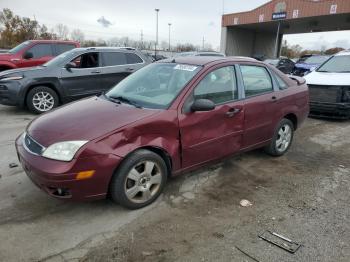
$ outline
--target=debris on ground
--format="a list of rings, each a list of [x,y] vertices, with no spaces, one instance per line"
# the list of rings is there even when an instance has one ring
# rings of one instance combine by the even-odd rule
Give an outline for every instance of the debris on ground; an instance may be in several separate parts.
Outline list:
[[[260,261],[250,255],[246,252],[239,248],[239,247],[236,246],[234,247],[245,255],[250,258],[254,261],[258,262]]]
[[[268,242],[285,250],[291,253],[294,253],[300,248],[301,244],[297,243],[294,241],[278,233],[267,230],[262,234],[258,237]]]
[[[9,168],[13,168],[18,167],[18,164],[14,163],[10,163],[9,166]]]
[[[248,200],[244,199],[240,201],[240,205],[243,207],[248,207],[254,205]]]
[[[142,254],[142,256],[150,256],[154,253],[153,252],[143,251]]]

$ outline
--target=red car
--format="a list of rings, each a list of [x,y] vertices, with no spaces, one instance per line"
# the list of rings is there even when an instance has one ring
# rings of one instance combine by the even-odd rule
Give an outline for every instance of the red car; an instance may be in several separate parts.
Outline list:
[[[43,64],[50,60],[54,57],[60,54],[75,48],[80,47],[80,45],[78,42],[70,41],[48,40],[30,40],[20,44],[7,52],[8,53],[0,53],[0,71],[24,67],[29,67],[38,66]]]
[[[248,58],[188,57],[182,57],[161,61],[147,66],[128,77],[105,94],[98,97],[89,98],[67,105],[36,118],[16,141],[16,147],[20,161],[26,173],[36,185],[49,194],[57,198],[82,200],[104,198],[108,195],[116,202],[130,209],[135,209],[148,205],[160,195],[168,178],[199,167],[211,161],[241,152],[258,148],[265,148],[266,152],[274,156],[284,155],[291,145],[294,131],[302,124],[309,112],[308,99],[308,89],[303,79],[296,77],[292,80],[271,66]]]

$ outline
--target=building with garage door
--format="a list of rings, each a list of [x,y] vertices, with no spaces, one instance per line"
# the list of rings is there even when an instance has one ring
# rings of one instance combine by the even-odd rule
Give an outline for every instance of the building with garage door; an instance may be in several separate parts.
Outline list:
[[[282,39],[284,34],[289,34],[330,31],[345,30],[350,30],[350,0],[273,0],[251,11],[223,15],[222,20],[221,47],[221,51],[228,55],[249,56],[262,56],[271,57],[278,56],[281,48]]]

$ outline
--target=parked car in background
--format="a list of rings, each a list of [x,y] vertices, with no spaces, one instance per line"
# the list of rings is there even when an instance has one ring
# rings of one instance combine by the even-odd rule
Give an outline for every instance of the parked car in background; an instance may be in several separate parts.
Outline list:
[[[309,113],[308,89],[304,80],[297,77],[293,80],[271,66],[248,58],[195,57],[180,57],[153,63],[143,68],[121,82],[105,94],[75,102],[41,116],[32,121],[21,136],[16,141],[16,147],[20,161],[26,173],[36,185],[51,196],[62,199],[88,200],[105,198],[109,196],[116,202],[130,209],[140,208],[153,202],[161,193],[168,178],[199,167],[211,161],[256,148],[265,148],[266,152],[273,156],[280,156],[286,153],[292,144],[294,131],[298,129]]]
[[[281,57],[277,59],[268,59],[264,60],[264,62],[274,66],[282,72],[286,74],[291,74],[293,71],[295,64],[293,61],[285,57]]]
[[[306,55],[302,57],[295,63],[295,65],[293,71],[293,75],[300,76],[304,76],[311,72],[330,58],[330,56],[324,55]]]
[[[0,73],[0,104],[16,106],[22,107],[27,106],[29,110],[35,113],[42,113],[50,110],[61,104],[84,97],[98,94],[109,89],[129,75],[151,62],[147,57],[137,50],[129,48],[79,48],[63,53],[42,66],[20,69],[8,70]]]
[[[192,52],[184,52],[176,54],[174,57],[178,57],[193,56],[208,56],[221,57],[225,57],[225,54],[217,52],[211,51],[196,51]]]
[[[153,61],[157,61],[165,59],[167,59],[167,57],[163,55],[158,54],[156,55],[152,55]]]
[[[313,116],[322,116],[345,119],[350,119],[350,51],[344,51],[335,55],[313,72],[305,76],[305,78],[309,87],[310,95],[310,114]]]
[[[80,47],[80,45],[78,42],[70,41],[48,40],[31,40],[22,43],[10,50],[5,53],[0,53],[0,71],[11,69],[27,67],[31,67],[41,65],[47,62],[56,56],[60,54],[75,48]]]

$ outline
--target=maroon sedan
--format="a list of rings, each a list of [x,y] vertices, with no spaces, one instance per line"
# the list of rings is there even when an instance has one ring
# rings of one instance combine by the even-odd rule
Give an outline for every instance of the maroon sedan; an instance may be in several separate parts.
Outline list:
[[[265,148],[266,152],[274,156],[282,156],[291,146],[294,132],[308,115],[308,89],[302,78],[290,79],[281,72],[270,66],[249,58],[181,57],[152,64],[134,73],[103,95],[82,100],[65,106],[36,118],[16,141],[16,146],[19,158],[26,173],[35,184],[50,195],[58,198],[80,200],[104,198],[108,195],[116,202],[128,208],[135,209],[148,205],[160,195],[168,178],[199,167],[209,162],[230,155],[257,148]]]

